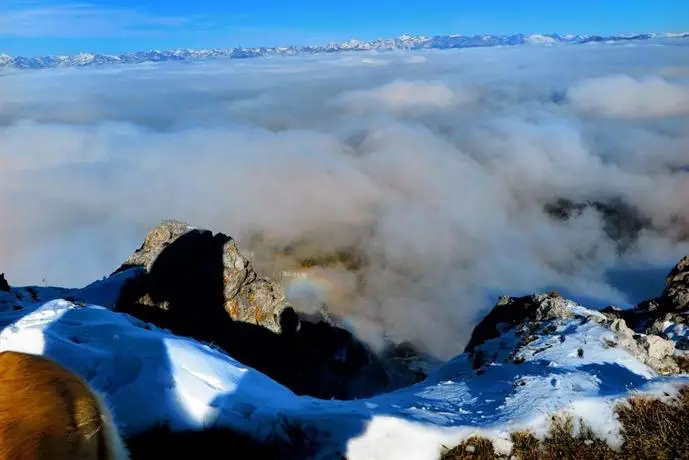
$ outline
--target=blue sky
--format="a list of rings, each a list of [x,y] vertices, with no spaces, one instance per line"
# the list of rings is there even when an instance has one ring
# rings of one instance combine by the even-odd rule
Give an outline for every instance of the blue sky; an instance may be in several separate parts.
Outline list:
[[[427,35],[457,33],[469,35],[479,33],[609,33],[658,31],[684,31],[689,29],[689,0],[470,0],[437,0],[429,2],[411,2],[384,0],[317,1],[313,0],[272,1],[256,0],[241,2],[214,0],[181,1],[177,0],[0,0],[0,51],[15,55],[65,54],[83,51],[115,53],[133,50],[184,47],[217,47],[319,44],[335,40],[385,38],[407,33]]]

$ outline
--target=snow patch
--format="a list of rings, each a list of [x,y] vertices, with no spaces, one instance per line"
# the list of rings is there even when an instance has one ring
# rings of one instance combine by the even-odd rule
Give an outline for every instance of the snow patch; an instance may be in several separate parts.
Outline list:
[[[631,394],[668,394],[689,380],[679,376],[660,376],[623,349],[605,345],[612,332],[601,322],[594,320],[598,313],[568,302],[572,317],[544,321],[538,337],[523,345],[514,329],[478,348],[495,352],[497,358],[477,373],[468,354],[460,355],[414,386],[363,400],[329,401],[297,396],[287,388],[208,345],[177,336],[101,306],[77,304],[60,298],[27,308],[18,319],[15,312],[0,311],[0,320],[6,325],[0,334],[0,350],[16,350],[45,355],[78,373],[105,395],[125,434],[135,433],[159,423],[168,423],[175,429],[200,428],[215,424],[230,427],[263,439],[272,434],[284,433],[284,422],[316,430],[326,441],[323,455],[344,450],[350,460],[381,460],[386,459],[437,460],[443,446],[453,446],[475,434],[494,440],[497,449],[506,453],[510,450],[509,432],[528,428],[542,438],[547,432],[551,414],[564,411],[584,420],[596,433],[614,446],[621,442],[619,427],[614,415],[614,405]],[[112,279],[88,286],[85,290],[93,298],[111,299]],[[513,360],[510,351],[515,351],[520,361]]]

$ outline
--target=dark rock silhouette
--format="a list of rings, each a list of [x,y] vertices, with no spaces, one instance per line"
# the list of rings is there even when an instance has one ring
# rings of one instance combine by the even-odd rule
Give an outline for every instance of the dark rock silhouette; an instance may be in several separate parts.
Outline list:
[[[625,252],[637,239],[639,234],[643,229],[652,227],[650,220],[641,214],[636,208],[619,198],[614,198],[607,201],[589,201],[577,202],[564,198],[560,198],[544,207],[545,212],[554,218],[565,221],[579,215],[586,209],[592,209],[599,213],[603,221],[603,228],[607,236],[616,243],[619,252]]]
[[[253,269],[249,260],[242,256],[231,238],[221,233],[215,234],[207,230],[192,229],[185,224],[168,221],[150,231],[143,246],[117,272],[138,266],[146,269],[124,284],[115,308],[179,335],[186,336],[217,346],[236,359],[264,373],[297,393],[322,398],[348,399],[368,396],[384,390],[390,382],[384,366],[374,354],[348,331],[324,321],[313,322],[301,317],[287,302],[281,287],[269,279],[259,276]]]
[[[0,291],[3,292],[10,292],[10,286],[5,277],[4,273],[0,273]]]
[[[205,305],[222,306],[220,310],[204,311],[205,315],[221,315],[222,308],[234,320],[262,326],[275,332],[281,332],[281,318],[284,312],[292,309],[285,298],[284,292],[278,284],[267,278],[258,275],[253,268],[251,262],[240,253],[233,239],[221,233],[215,234],[207,230],[192,229],[189,225],[175,221],[165,221],[149,231],[143,244],[115,273],[134,267],[144,268],[149,274],[150,292],[148,297],[143,296],[140,303],[154,305],[165,310],[169,307],[164,299],[173,298],[180,302],[194,302]],[[174,244],[172,251],[167,249]]]

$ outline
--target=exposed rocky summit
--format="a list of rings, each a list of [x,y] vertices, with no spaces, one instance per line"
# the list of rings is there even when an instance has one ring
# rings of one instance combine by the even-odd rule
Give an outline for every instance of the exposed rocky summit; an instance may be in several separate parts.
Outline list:
[[[500,360],[511,360],[516,363],[520,362],[519,354],[528,346],[537,340],[546,344],[533,353],[538,353],[553,346],[566,337],[559,332],[577,318],[579,324],[594,323],[609,330],[613,335],[604,341],[606,346],[624,349],[641,362],[660,374],[674,374],[680,371],[674,342],[658,335],[638,333],[627,326],[625,320],[582,307],[556,293],[550,293],[514,298],[504,295],[489,314],[477,325],[465,350],[472,357],[474,368],[480,371],[487,364]],[[483,345],[496,340],[502,341],[497,347]],[[514,343],[510,344],[511,330],[514,334]]]
[[[173,220],[166,220],[149,230],[141,247],[134,252],[114,273],[117,273],[135,267],[141,267],[148,271],[150,271],[154,262],[160,254],[165,248],[179,237],[191,230],[191,226],[185,223]]]
[[[505,330],[522,325],[527,321],[541,322],[550,320],[571,318],[573,314],[567,300],[563,298],[557,293],[551,293],[515,298],[508,296],[501,296],[496,305],[486,317],[476,326],[464,352],[470,352],[487,341],[501,336]]]
[[[689,349],[689,332],[685,326],[689,321],[689,256],[682,259],[670,272],[666,278],[666,286],[660,296],[643,302],[631,309],[623,310],[611,306],[602,311],[611,318],[620,318],[625,320],[626,324],[635,331],[652,334],[675,339],[679,348]]]
[[[143,244],[116,272],[135,267],[143,268],[147,273],[130,286],[122,300],[127,303],[134,299],[141,304],[169,310],[171,301],[197,304],[196,309],[222,305],[226,315],[236,321],[259,325],[279,334],[284,327],[290,327],[293,333],[298,327],[293,310],[286,300],[283,289],[276,283],[256,273],[250,261],[240,253],[233,239],[221,233],[214,234],[208,230],[195,229],[184,223],[176,221],[165,221],[149,231]],[[218,315],[219,311],[204,311],[203,315]]]
[[[181,222],[166,221],[150,230],[143,244],[117,271],[140,270],[139,274],[125,284],[117,301],[117,309],[180,335],[188,336],[218,346],[240,361],[265,373],[298,393],[327,398],[345,399],[369,395],[387,388],[390,379],[382,364],[367,347],[348,331],[326,321],[313,321],[301,316],[288,302],[281,286],[256,272],[249,260],[240,253],[233,239],[225,234],[193,228]]]

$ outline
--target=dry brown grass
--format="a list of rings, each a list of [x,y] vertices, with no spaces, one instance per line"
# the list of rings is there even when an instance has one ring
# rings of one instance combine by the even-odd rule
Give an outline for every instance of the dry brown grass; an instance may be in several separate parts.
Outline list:
[[[639,396],[630,398],[629,403],[618,407],[618,414],[624,429],[625,451],[640,458],[672,459],[679,458],[684,459],[689,458],[689,387],[684,387],[680,392],[676,401],[668,403],[655,399]]]
[[[682,373],[689,374],[689,357],[680,355],[681,356],[676,356],[674,357]]]
[[[559,460],[563,459],[608,460],[651,459],[658,460],[689,459],[689,387],[684,387],[675,400],[666,401],[640,396],[633,396],[626,402],[617,406],[616,411],[623,428],[622,434],[624,442],[620,451],[613,450],[603,441],[595,436],[591,429],[585,425],[563,416],[554,416],[549,433],[543,441],[536,439],[530,432],[517,432],[512,434],[513,449],[507,457],[496,456],[491,441],[475,436],[443,454],[442,460],[491,460],[503,458],[517,458],[521,460]],[[574,423],[580,423],[577,436],[573,436]]]
[[[491,460],[497,458],[491,441],[477,436],[473,436],[454,448],[442,457],[443,460],[466,460],[470,459],[477,460]]]

